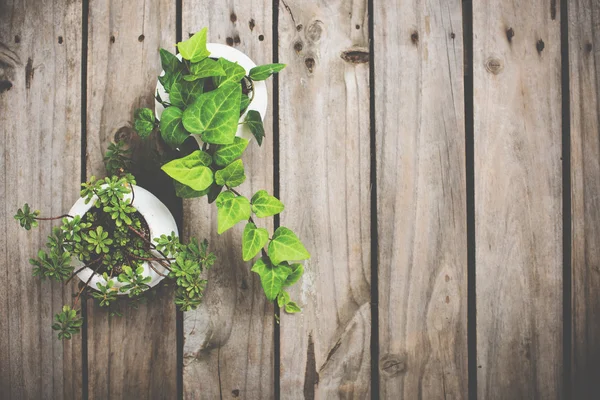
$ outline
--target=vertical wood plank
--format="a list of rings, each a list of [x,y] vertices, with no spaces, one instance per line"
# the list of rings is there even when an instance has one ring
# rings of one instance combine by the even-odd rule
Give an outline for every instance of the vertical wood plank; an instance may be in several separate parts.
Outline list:
[[[81,335],[67,342],[60,342],[51,327],[54,314],[60,311],[63,304],[71,304],[74,286],[65,287],[59,283],[45,281],[32,277],[32,267],[28,262],[44,245],[53,224],[41,222],[39,227],[27,232],[12,218],[17,209],[27,202],[44,216],[59,215],[68,210],[78,197],[81,157],[80,145],[81,43],[81,2],[44,1],[35,3],[15,0],[0,3],[0,164],[3,168],[0,179],[0,271],[4,283],[0,296],[0,397],[16,399],[55,398],[73,399],[81,397]]]
[[[217,262],[208,275],[209,282],[202,305],[199,310],[184,313],[184,398],[189,399],[239,398],[254,399],[273,399],[273,307],[265,298],[258,276],[250,271],[251,263],[242,262],[241,251],[242,224],[221,235],[217,234],[216,205],[207,203],[206,198],[184,201],[184,233],[186,237],[208,238],[211,250],[217,255]],[[246,54],[259,65],[272,62],[272,13],[271,0],[236,0],[214,3],[195,0],[183,0],[183,39],[207,26],[210,42],[232,45]],[[261,147],[252,141],[243,157],[248,180],[237,190],[249,198],[260,188],[273,193],[272,90],[272,79],[267,80],[269,103],[265,122],[266,137]],[[256,221],[272,233],[272,220]]]
[[[287,399],[370,398],[370,335],[371,331],[370,292],[370,177],[369,156],[370,148],[368,23],[367,0],[347,0],[333,3],[319,0],[303,1],[281,0],[279,11],[279,60],[289,66],[280,75],[280,193],[287,210],[281,214],[281,225],[295,230],[313,257],[305,263],[305,274],[300,283],[289,292],[304,310],[300,315],[281,314],[281,395]]]
[[[527,398],[552,399],[561,397],[562,383],[562,227],[560,9],[551,0],[473,2],[474,92],[475,231],[476,235],[477,339],[478,397],[488,399],[508,399]]]
[[[569,1],[569,59],[571,119],[572,245],[572,357],[573,391],[572,395],[574,399],[593,399],[600,391],[600,382],[598,378],[600,371],[600,298],[598,294],[600,287],[600,278],[597,272],[600,261],[600,214],[599,210],[600,182],[600,141],[598,134],[600,128],[599,113],[599,103],[600,55],[596,49],[600,44],[600,5],[596,2],[588,0]]]
[[[105,176],[102,157],[110,142],[117,139],[133,140],[132,123],[134,109],[141,107],[154,107],[154,93],[157,77],[161,70],[158,52],[160,47],[172,49],[175,43],[175,2],[168,0],[154,0],[142,2],[113,0],[107,2],[91,0],[89,6],[87,137],[87,175]],[[109,317],[108,311],[88,300],[89,397],[93,399],[118,398],[176,398],[176,381],[176,312],[171,289],[161,285],[146,295],[148,300],[137,309],[127,308],[122,317]],[[156,178],[146,179],[138,175],[138,183],[152,191],[164,201],[163,193],[170,191],[170,187],[156,188],[147,185]],[[139,159],[153,157],[147,148]]]
[[[467,395],[467,238],[466,225],[465,127],[464,112],[462,14],[461,1],[440,2],[425,0],[397,0],[392,3],[375,3],[375,75],[379,264],[380,394],[382,398],[465,399]]]

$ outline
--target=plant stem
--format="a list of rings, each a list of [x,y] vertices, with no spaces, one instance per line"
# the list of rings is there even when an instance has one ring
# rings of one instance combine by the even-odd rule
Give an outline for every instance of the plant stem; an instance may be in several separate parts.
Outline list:
[[[92,274],[78,293],[74,303],[73,308],[77,305],[81,295],[83,291],[87,288],[89,283],[93,277],[95,275],[102,264],[100,264],[94,270]]]
[[[227,186],[228,190],[235,194],[237,196],[241,196],[241,194],[232,188],[231,188]],[[263,247],[261,250],[261,255],[262,253],[263,257],[267,257],[268,256],[266,251],[265,251]],[[256,225],[251,215],[248,220],[251,223],[255,225]]]
[[[74,218],[74,217],[68,214],[63,214],[63,215],[55,217],[34,217],[34,219],[38,220],[42,220],[46,221],[53,220],[61,219],[66,217],[70,218]]]
[[[72,274],[70,278],[65,282],[65,285],[69,283],[73,278],[75,276],[81,271],[86,268],[94,264],[103,260],[104,256],[103,254],[103,256],[99,258],[94,260],[80,268]]]
[[[136,234],[144,241],[153,249],[157,251],[163,258],[168,260],[169,259],[162,251],[158,250],[154,244],[145,237],[142,233],[138,231],[134,228],[130,226],[128,226],[128,230],[129,229]]]

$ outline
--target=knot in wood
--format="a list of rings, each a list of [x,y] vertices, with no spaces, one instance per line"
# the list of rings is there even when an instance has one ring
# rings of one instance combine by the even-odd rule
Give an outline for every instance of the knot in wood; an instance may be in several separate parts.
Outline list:
[[[370,57],[369,52],[367,48],[363,48],[355,47],[357,48],[352,48],[342,52],[341,57],[344,61],[356,64],[365,63],[369,62]]]
[[[485,65],[485,69],[489,72],[496,75],[502,72],[504,66],[502,62],[499,58],[491,57],[486,60]]]
[[[321,38],[323,31],[323,22],[319,20],[316,20],[310,24],[306,29],[306,33],[305,33],[308,40],[314,42],[318,42]]]
[[[135,136],[135,132],[131,127],[125,126],[121,126],[115,133],[113,137],[115,142],[121,142],[119,141],[129,142],[129,141],[134,134]]]
[[[310,73],[312,73],[314,69],[316,63],[314,58],[310,57],[308,57],[305,59],[305,63],[306,67]]]
[[[407,366],[406,360],[406,356],[395,354],[387,354],[380,358],[380,369],[384,377],[390,378],[398,375],[405,372]]]

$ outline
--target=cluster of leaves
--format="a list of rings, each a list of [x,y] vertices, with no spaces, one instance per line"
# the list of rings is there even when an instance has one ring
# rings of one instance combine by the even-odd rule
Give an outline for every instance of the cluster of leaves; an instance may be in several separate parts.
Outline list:
[[[68,305],[64,305],[62,311],[54,316],[56,321],[52,326],[52,330],[58,331],[58,338],[62,340],[65,339],[71,339],[72,335],[79,332],[81,327],[83,323],[83,319],[78,315],[78,311],[73,309]]]
[[[266,297],[273,301],[277,299],[279,306],[291,313],[301,311],[284,289],[298,281],[303,272],[302,264],[289,264],[311,257],[295,233],[285,227],[278,228],[271,237],[266,229],[257,227],[252,216],[259,218],[271,217],[283,211],[284,204],[265,190],[259,190],[249,200],[234,189],[246,181],[244,165],[241,158],[249,143],[246,139],[236,136],[239,124],[246,124],[260,145],[264,136],[264,127],[259,113],[251,110],[240,120],[252,100],[252,88],[249,96],[243,91],[247,82],[253,88],[253,82],[263,80],[284,68],[285,64],[272,64],[255,67],[248,72],[238,64],[222,58],[212,59],[206,46],[207,32],[205,28],[186,41],[178,43],[177,47],[182,57],[181,61],[167,50],[161,49],[160,55],[164,72],[159,79],[169,97],[163,100],[157,92],[157,100],[165,107],[158,124],[162,138],[170,147],[177,148],[191,135],[198,135],[203,143],[202,149],[164,164],[162,169],[173,179],[177,195],[183,198],[193,198],[207,196],[209,203],[215,203],[217,208],[218,233],[221,234],[241,222],[246,221],[242,243],[243,261],[253,260],[260,252],[261,257],[251,269],[259,275]],[[141,137],[147,137],[157,125],[152,110],[140,109],[135,114],[135,127]],[[175,268],[184,271],[192,267],[177,259]]]

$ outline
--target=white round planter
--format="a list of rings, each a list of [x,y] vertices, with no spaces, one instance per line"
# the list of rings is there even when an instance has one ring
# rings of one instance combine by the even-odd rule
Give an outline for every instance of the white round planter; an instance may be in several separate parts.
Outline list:
[[[210,53],[210,58],[223,58],[232,62],[236,62],[246,70],[246,74],[249,74],[249,71],[257,65],[246,55],[240,51],[227,45],[212,43],[208,43],[207,48]],[[243,122],[249,110],[254,110],[259,112],[263,121],[265,117],[267,108],[267,90],[265,81],[257,81],[252,83],[254,84],[254,96],[250,104],[244,113],[240,118],[240,122]],[[250,141],[253,137],[249,128],[244,124],[239,126],[236,135]],[[165,91],[163,86],[158,80],[156,90],[163,101],[169,101],[169,96]],[[155,112],[156,116],[159,120],[164,108],[158,101],[155,101]],[[202,142],[198,135],[193,135],[201,146]],[[177,57],[181,60],[181,55],[177,53]]]
[[[133,205],[136,209],[144,218],[149,227],[151,240],[164,234],[168,235],[174,232],[178,236],[178,230],[174,218],[166,206],[150,192],[138,186],[133,185],[134,197]],[[69,212],[69,215],[82,217],[94,204],[97,197],[94,196],[88,204],[85,204],[85,199],[81,198],[75,203]],[[156,285],[164,278],[149,266],[147,262],[143,262],[143,266],[144,270],[143,277],[150,276],[151,280],[148,284],[151,288]],[[106,281],[100,274],[95,274],[91,279],[88,285],[94,289],[98,290],[97,284],[99,282],[106,286]],[[88,267],[79,272],[77,275],[85,284],[93,273],[93,269]],[[72,263],[76,271],[84,265],[79,259],[73,256]],[[157,263],[152,265],[165,276],[169,272]],[[119,288],[125,285],[125,283],[119,282],[116,277],[113,277],[114,287]],[[124,196],[125,200],[130,199],[133,195],[130,193]],[[157,252],[155,256],[160,257]],[[120,293],[118,294],[126,294],[127,292]]]

